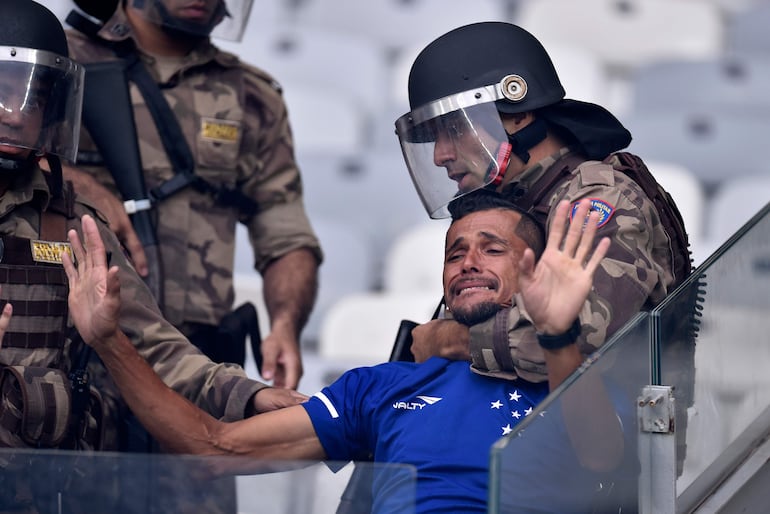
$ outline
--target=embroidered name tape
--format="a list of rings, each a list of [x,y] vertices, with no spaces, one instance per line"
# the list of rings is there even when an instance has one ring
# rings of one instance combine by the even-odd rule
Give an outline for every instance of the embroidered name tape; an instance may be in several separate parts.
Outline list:
[[[37,240],[30,241],[32,257],[35,262],[41,262],[57,264],[62,264],[62,256],[65,252],[68,253],[72,260],[75,261],[70,243],[64,242],[56,242]]]
[[[201,122],[201,129],[202,137],[205,139],[223,142],[238,142],[240,135],[240,124],[235,122],[224,120],[208,118],[204,118]]]

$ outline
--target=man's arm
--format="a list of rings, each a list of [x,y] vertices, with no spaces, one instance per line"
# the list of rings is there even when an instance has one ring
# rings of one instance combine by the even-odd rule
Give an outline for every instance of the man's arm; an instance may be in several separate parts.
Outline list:
[[[295,406],[231,423],[220,422],[201,410],[166,386],[138,353],[127,337],[119,328],[120,294],[119,267],[108,268],[105,250],[95,222],[90,216],[84,216],[82,220],[85,249],[76,231],[72,230],[68,234],[78,266],[66,255],[63,259],[70,286],[69,301],[71,315],[84,341],[93,346],[109,370],[126,402],[142,423],[166,449],[176,452],[203,455],[235,455],[272,459],[322,459],[326,456],[304,408]]]
[[[317,274],[318,262],[314,254],[305,249],[298,249],[288,253],[270,263],[263,273],[264,298],[270,318],[270,333],[261,343],[263,361],[262,368],[262,376],[266,379],[273,379],[276,386],[296,389],[303,372],[300,351],[299,336],[309,316],[315,301],[317,290]]]
[[[590,208],[590,201],[582,200],[567,230],[564,225],[568,217],[569,203],[563,200],[556,208],[545,251],[535,266],[534,254],[530,248],[526,250],[519,265],[520,292],[516,302],[522,304],[538,334],[551,335],[565,334],[578,315],[592,287],[593,277],[610,246],[610,239],[603,236],[592,251],[597,229],[598,214],[592,211],[587,222],[583,225]],[[597,471],[612,470],[621,460],[625,451],[622,431],[615,410],[600,376],[596,372],[585,375],[562,394],[561,406],[568,435],[579,460],[584,467]],[[549,388],[554,390],[583,363],[583,357],[577,344],[568,344],[560,348],[552,349],[544,348]]]

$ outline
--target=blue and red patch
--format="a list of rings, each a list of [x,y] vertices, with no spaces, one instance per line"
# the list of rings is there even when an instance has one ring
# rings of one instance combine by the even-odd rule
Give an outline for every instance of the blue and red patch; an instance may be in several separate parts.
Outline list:
[[[596,227],[601,227],[608,222],[614,212],[615,207],[601,199],[591,198],[591,211],[595,211],[599,213],[599,219]],[[573,203],[570,214],[570,221],[572,221],[577,210],[579,201]]]

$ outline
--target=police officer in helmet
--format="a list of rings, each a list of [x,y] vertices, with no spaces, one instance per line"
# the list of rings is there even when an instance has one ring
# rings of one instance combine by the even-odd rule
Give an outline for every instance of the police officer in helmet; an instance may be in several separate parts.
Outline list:
[[[53,166],[57,187],[61,187],[61,169],[58,160],[74,161],[77,150],[83,90],[83,68],[68,58],[68,47],[64,31],[55,16],[42,6],[29,0],[4,0],[0,6],[0,20],[4,20],[0,36],[0,182],[5,191],[20,174],[33,170],[44,156]]]
[[[563,198],[574,204],[587,197],[600,216],[599,235],[611,238],[612,248],[596,274],[595,286],[572,330],[580,332],[577,343],[585,355],[592,351],[640,309],[655,305],[690,273],[686,235],[676,207],[638,158],[621,150],[631,142],[631,135],[613,115],[599,105],[568,99],[551,60],[542,44],[523,28],[504,22],[481,22],[457,28],[432,41],[414,60],[408,84],[411,111],[396,120],[396,131],[409,172],[428,214],[435,219],[448,216],[447,203],[478,188],[497,189],[534,214],[548,227],[552,210]],[[434,320],[413,330],[413,351],[419,360],[434,354],[471,359],[476,372],[544,381],[544,359],[530,322],[515,303],[498,316],[508,316],[466,329],[449,319]],[[659,210],[652,202],[660,196],[665,207]],[[440,339],[444,344],[426,344]],[[494,327],[507,326],[506,332]],[[470,355],[466,349],[470,338]]]

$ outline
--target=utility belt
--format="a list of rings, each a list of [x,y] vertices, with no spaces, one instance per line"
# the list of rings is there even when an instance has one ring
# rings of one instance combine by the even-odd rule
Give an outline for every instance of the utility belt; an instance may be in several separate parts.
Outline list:
[[[214,362],[223,362],[234,363],[244,367],[246,354],[246,338],[249,337],[252,350],[257,366],[260,371],[262,362],[260,349],[261,337],[256,308],[252,303],[248,302],[243,304],[222,318],[219,325],[193,324],[186,324],[188,339]]]

